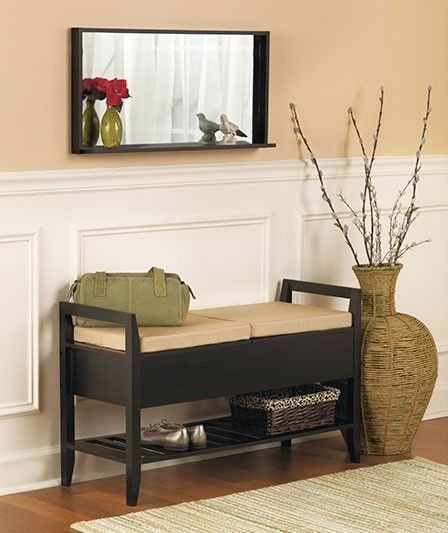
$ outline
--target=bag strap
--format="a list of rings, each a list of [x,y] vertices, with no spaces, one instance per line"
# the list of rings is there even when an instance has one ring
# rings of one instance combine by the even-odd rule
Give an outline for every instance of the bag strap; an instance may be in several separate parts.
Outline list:
[[[154,280],[154,290],[155,296],[160,297],[167,297],[167,291],[165,274],[164,270],[156,267],[152,267],[149,272],[153,274]]]
[[[155,296],[162,297],[167,297],[167,291],[165,274],[164,270],[156,267],[154,267],[148,272],[153,274],[154,280],[154,290]],[[94,282],[94,297],[105,297],[107,293],[107,277],[106,272],[96,272]]]
[[[94,296],[97,297],[105,297],[107,293],[107,281],[106,272],[96,272],[95,274],[94,287]]]

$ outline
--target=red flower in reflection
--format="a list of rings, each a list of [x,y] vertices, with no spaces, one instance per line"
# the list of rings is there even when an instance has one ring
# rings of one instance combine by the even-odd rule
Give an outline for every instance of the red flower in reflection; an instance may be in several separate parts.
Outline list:
[[[130,97],[130,96],[127,86],[127,81],[124,79],[119,79],[115,78],[111,80],[104,78],[96,77],[94,78],[84,78],[82,81],[83,99],[86,98],[91,101],[106,99],[106,103],[108,107],[117,107],[120,112],[123,103],[123,99]]]
[[[124,79],[119,79],[115,78],[115,79],[109,81],[107,86],[106,93],[106,102],[108,107],[119,107],[120,109],[123,103],[123,99],[130,97],[130,95],[127,86],[127,81]]]
[[[110,81],[105,78],[95,77],[92,81],[95,90],[102,92],[106,95],[107,91]]]
[[[87,95],[91,93],[92,92],[94,88],[94,84],[92,79],[90,78],[84,78],[82,81],[82,83],[83,95]]]
[[[106,91],[108,83],[109,83],[107,79],[103,78],[83,78],[82,83],[83,99],[87,97],[88,101],[103,100],[106,96]]]

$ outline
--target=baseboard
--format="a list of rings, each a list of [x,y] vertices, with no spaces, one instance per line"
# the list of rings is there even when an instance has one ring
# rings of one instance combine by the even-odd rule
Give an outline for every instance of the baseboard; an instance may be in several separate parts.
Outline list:
[[[432,396],[430,403],[424,417],[424,420],[428,420],[437,418],[448,417],[448,381],[442,381],[437,384]]]

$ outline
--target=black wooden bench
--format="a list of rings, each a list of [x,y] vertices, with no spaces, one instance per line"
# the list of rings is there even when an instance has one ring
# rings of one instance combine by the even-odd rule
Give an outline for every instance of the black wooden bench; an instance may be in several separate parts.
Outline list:
[[[288,447],[294,437],[338,429],[343,433],[351,462],[360,462],[360,290],[356,289],[285,279],[282,284],[280,302],[291,302],[294,291],[349,299],[349,310],[352,316],[351,326],[317,331],[267,336],[179,349],[141,353],[139,331],[134,314],[60,301],[60,404],[61,426],[61,482],[63,486],[71,486],[76,451],[91,454],[126,464],[126,500],[128,505],[137,505],[141,474],[141,464],[195,455],[201,455],[227,449],[243,449],[258,444],[278,441]],[[140,440],[140,410],[145,408],[308,383],[313,382],[333,384],[342,390],[335,424],[264,439],[234,427],[229,417],[203,421],[208,437],[206,449],[183,452],[170,452],[156,446],[142,444]],[[125,407],[125,433],[81,439],[75,439],[74,402],[75,394]],[[124,350],[118,350],[75,341],[72,316],[91,318],[115,324],[124,328]]]

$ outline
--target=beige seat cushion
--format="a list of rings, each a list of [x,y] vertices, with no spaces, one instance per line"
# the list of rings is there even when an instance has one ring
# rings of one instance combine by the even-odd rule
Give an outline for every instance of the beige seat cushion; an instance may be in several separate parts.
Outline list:
[[[281,302],[271,302],[258,304],[223,307],[195,311],[191,313],[212,318],[241,322],[251,325],[251,337],[259,337],[306,332],[311,331],[348,327],[352,325],[352,313],[324,308]]]
[[[143,353],[185,348],[197,346],[244,340],[250,338],[250,326],[246,323],[242,323],[210,318],[190,313],[183,325],[176,327],[139,327],[141,353]],[[109,327],[85,327],[75,326],[74,331],[74,341],[120,350],[125,350],[125,336],[123,328]]]

